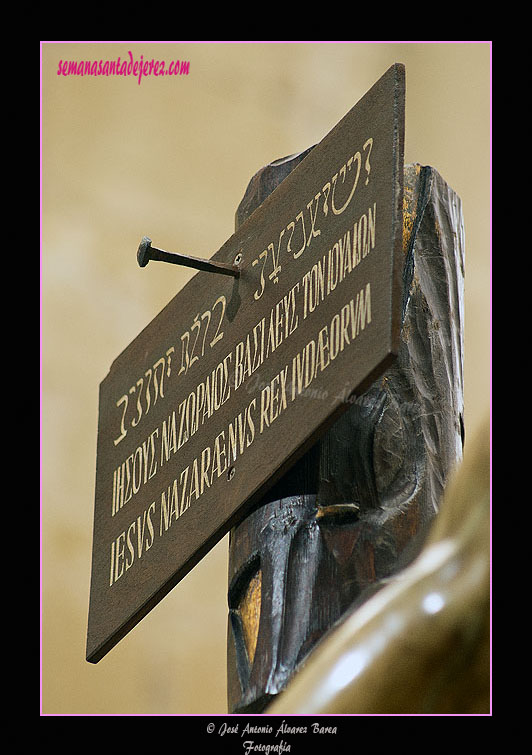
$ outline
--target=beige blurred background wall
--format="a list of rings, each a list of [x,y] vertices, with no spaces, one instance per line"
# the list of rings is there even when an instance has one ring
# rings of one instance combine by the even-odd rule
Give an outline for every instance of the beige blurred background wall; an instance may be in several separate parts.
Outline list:
[[[490,397],[490,43],[85,43],[42,43],[42,497],[42,713],[47,714],[225,714],[227,537],[123,640],[96,666],[84,661],[90,573],[99,384],[115,358],[190,278],[193,272],[159,263],[140,270],[135,255],[141,237],[148,234],[162,248],[210,257],[233,232],[234,212],[253,173],[271,160],[297,152],[319,141],[395,61],[405,63],[407,78],[405,161],[433,165],[462,198],[466,233],[465,394],[466,432],[473,434],[488,412]],[[135,60],[189,60],[189,75],[157,78],[57,76],[60,60],[129,60],[128,50]]]

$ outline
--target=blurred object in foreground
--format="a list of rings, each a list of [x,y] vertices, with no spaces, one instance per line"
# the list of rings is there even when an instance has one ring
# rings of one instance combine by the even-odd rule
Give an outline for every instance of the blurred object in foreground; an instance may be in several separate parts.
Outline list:
[[[286,689],[265,712],[269,714],[349,713],[354,714],[436,714],[481,714],[490,712],[490,449],[489,421],[475,439],[466,444],[463,462],[447,488],[440,511],[419,557],[402,572],[388,580],[372,598],[341,620],[324,638]]]

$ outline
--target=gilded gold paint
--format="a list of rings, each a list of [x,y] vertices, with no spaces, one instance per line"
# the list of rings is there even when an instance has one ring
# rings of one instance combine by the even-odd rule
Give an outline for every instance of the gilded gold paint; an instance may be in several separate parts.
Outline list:
[[[243,630],[245,644],[248,658],[251,665],[254,659],[257,642],[260,616],[261,594],[261,571],[259,570],[250,581],[239,607]]]

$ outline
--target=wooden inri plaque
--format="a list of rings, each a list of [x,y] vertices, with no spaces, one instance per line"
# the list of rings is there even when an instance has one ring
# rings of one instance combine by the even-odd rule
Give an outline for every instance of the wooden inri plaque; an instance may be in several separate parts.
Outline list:
[[[386,73],[247,220],[211,259],[242,266],[239,279],[199,271],[114,362],[100,389],[92,568],[86,660],[96,663],[139,622],[248,511],[348,405],[346,398],[365,389],[389,366],[397,352],[400,322],[405,75],[403,65],[395,64]]]

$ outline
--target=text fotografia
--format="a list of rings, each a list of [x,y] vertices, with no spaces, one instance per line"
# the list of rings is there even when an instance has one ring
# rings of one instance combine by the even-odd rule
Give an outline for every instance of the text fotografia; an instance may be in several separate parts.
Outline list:
[[[59,60],[57,76],[108,76],[132,76],[138,79],[139,86],[143,77],[156,76],[156,77],[167,76],[173,77],[177,76],[188,75],[190,70],[190,61],[186,61],[177,59],[169,62],[163,60],[145,59],[141,53],[139,60],[134,59],[132,52],[128,50],[128,57],[123,60],[120,56],[112,60],[81,60],[77,61]]]
[[[207,733],[215,733],[219,736],[228,736],[235,735],[241,737],[243,752],[247,755],[257,752],[273,755],[275,753],[287,753],[291,751],[291,744],[280,737],[284,736],[313,735],[337,735],[337,727],[314,722],[307,725],[289,725],[284,719],[278,727],[268,724],[256,724],[247,723],[242,728],[239,723],[233,724],[222,723],[217,729],[212,722],[207,727]],[[271,736],[278,740],[275,744],[260,742],[249,737],[264,735]]]

